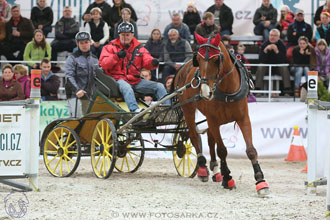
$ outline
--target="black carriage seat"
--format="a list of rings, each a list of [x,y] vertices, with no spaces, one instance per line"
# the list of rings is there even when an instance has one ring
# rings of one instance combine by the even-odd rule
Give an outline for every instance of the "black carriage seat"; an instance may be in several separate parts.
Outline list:
[[[119,89],[118,84],[114,78],[104,73],[103,69],[99,67],[97,67],[95,71],[94,76],[96,83],[97,89],[109,98],[123,98],[122,94],[121,94]],[[143,101],[144,96],[150,96],[154,98],[154,94],[144,94],[134,91],[135,93],[135,97],[140,100]]]

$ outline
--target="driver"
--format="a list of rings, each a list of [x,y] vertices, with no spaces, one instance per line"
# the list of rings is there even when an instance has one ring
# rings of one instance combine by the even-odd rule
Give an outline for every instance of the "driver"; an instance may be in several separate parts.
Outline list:
[[[134,36],[134,28],[132,24],[128,22],[119,23],[118,31],[119,37],[111,42],[103,48],[100,58],[99,63],[107,75],[112,76],[117,82],[121,93],[128,107],[131,112],[139,112],[143,109],[139,109],[134,93],[134,90],[140,93],[147,94],[154,94],[158,100],[167,94],[166,90],[163,84],[156,82],[143,79],[140,76],[140,71],[144,68],[148,70],[152,70],[158,68],[159,61],[151,56],[150,54]],[[166,104],[170,104],[170,99],[164,103]]]

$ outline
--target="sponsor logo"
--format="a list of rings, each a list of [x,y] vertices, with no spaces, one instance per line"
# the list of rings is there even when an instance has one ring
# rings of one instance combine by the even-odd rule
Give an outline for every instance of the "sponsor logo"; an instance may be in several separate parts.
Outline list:
[[[22,115],[20,114],[0,114],[0,121],[1,123],[5,123],[18,122],[19,118]]]

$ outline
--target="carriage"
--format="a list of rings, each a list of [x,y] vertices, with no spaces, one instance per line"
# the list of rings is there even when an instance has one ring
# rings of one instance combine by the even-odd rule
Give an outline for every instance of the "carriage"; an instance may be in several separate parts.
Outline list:
[[[97,69],[94,76],[97,87],[96,93],[91,98],[89,107],[86,114],[82,117],[60,118],[53,121],[44,129],[41,139],[40,145],[45,165],[50,174],[56,177],[70,177],[76,170],[82,156],[90,156],[91,160],[92,169],[96,177],[101,178],[109,178],[113,171],[133,173],[142,165],[146,151],[172,151],[173,160],[176,171],[180,176],[189,177],[195,177],[197,170],[197,155],[188,135],[188,129],[185,123],[182,111],[179,104],[175,103],[175,96],[187,88],[184,87],[170,94],[166,97],[150,106],[143,102],[141,98],[141,94],[136,94],[139,103],[139,107],[146,109],[142,112],[138,113],[133,113],[128,110],[127,106],[120,93],[115,80],[111,77],[103,73],[102,69]],[[171,136],[171,144],[165,145],[160,142],[162,141],[144,139],[142,134],[153,133]],[[162,105],[167,99],[172,99],[172,106]],[[145,142],[151,143],[154,147],[145,147]]]

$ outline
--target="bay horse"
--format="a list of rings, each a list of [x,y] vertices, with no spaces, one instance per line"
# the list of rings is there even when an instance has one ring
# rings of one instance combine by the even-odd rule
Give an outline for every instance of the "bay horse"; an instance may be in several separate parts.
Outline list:
[[[256,189],[260,197],[269,193],[269,187],[264,178],[263,173],[258,162],[258,157],[257,152],[252,142],[252,133],[251,124],[248,112],[247,95],[249,91],[249,81],[245,67],[239,62],[235,56],[230,55],[220,39],[219,33],[213,38],[204,38],[195,33],[196,39],[199,45],[198,52],[193,54],[193,59],[184,65],[177,73],[174,82],[175,88],[179,88],[191,82],[191,87],[186,89],[182,94],[178,95],[178,101],[183,104],[181,107],[183,111],[185,120],[189,130],[189,136],[197,153],[198,176],[201,181],[208,181],[209,177],[209,172],[206,163],[206,159],[201,151],[198,133],[196,129],[195,117],[195,113],[197,109],[205,116],[208,124],[207,132],[209,148],[211,159],[210,164],[210,168],[213,172],[212,180],[218,182],[222,181],[222,186],[227,189],[232,189],[236,187],[226,162],[227,150],[222,140],[219,129],[221,125],[231,122],[236,122],[241,129],[246,145],[246,153],[252,164],[254,172],[254,177],[256,181]],[[215,152],[215,142],[217,145],[217,154],[220,158],[221,170],[220,174]]]

